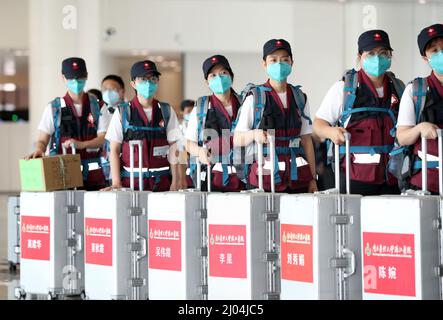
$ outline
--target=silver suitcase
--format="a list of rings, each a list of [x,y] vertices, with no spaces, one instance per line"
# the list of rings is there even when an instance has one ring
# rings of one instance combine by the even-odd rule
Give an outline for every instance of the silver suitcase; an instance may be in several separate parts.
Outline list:
[[[134,191],[134,147],[142,148],[140,141],[130,141],[131,191],[88,192],[85,197],[85,290],[87,299],[102,300],[133,300],[148,299],[148,270],[147,247],[147,214],[148,192]],[[139,158],[139,186],[143,191],[142,162]],[[140,150],[139,154],[140,158],[142,154]]]
[[[361,211],[363,292],[363,299],[441,299],[441,260],[440,253],[441,239],[441,197],[429,195],[427,191],[427,141],[422,137],[423,155],[423,191],[408,192],[398,196],[365,197],[362,201]],[[441,168],[441,130],[439,130],[439,139],[440,157],[439,168]],[[441,169],[440,171],[440,190],[441,186]]]
[[[15,295],[17,299],[25,299],[28,292],[33,295],[46,294],[49,300],[59,299],[68,296],[79,296],[84,299],[84,269],[83,238],[84,230],[83,217],[84,191],[68,190],[70,191],[44,192],[21,192],[21,198],[20,237],[21,241],[20,250],[21,255],[20,278],[20,287],[15,288]],[[77,152],[75,146],[71,146],[73,155]],[[67,153],[66,147],[62,145],[63,155]]]
[[[12,196],[8,198],[8,253],[9,271],[16,271],[17,266],[20,262],[20,196]]]
[[[199,180],[196,189],[190,189],[177,192],[169,192],[153,193],[149,194],[148,209],[149,216],[148,223],[148,229],[149,239],[148,243],[149,265],[149,296],[151,300],[201,300],[207,299],[207,280],[206,271],[207,267],[206,226],[206,193],[201,191],[201,180]],[[200,165],[197,160],[197,176],[201,178]]]
[[[84,295],[84,285],[83,224],[83,204],[84,192],[80,191],[34,192],[22,192],[20,197],[21,205],[21,237],[20,287],[16,288],[15,294],[18,299],[24,299],[27,293],[39,295],[47,295],[48,299],[55,299],[75,295]]]
[[[338,146],[336,146],[335,155],[336,188],[328,191],[311,194],[289,195],[282,195],[280,201],[281,285],[281,299],[326,299],[330,300],[361,299],[361,270],[355,266],[360,266],[360,207],[361,195],[349,195],[349,187],[346,196],[339,193],[339,161]],[[350,136],[346,133],[346,146],[348,152]],[[346,169],[346,181],[349,186],[349,171]],[[349,165],[349,151],[345,157]]]
[[[278,253],[277,249],[279,244],[278,225],[279,196],[274,194],[275,186],[273,177],[271,173],[272,193],[263,192],[263,146],[259,145],[258,165],[259,169],[259,190],[237,193],[209,193],[207,206],[208,210],[208,250],[209,256],[208,285],[208,300],[246,300],[279,299],[279,280]],[[271,167],[274,168],[275,143],[271,136],[270,140],[271,160]]]

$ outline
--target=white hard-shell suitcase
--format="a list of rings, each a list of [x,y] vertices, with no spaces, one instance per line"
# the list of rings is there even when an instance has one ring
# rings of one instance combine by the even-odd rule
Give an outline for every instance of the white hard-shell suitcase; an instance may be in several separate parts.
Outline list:
[[[258,145],[259,189],[237,193],[209,193],[207,206],[208,210],[208,251],[209,255],[208,286],[208,300],[248,300],[279,299],[279,281],[278,248],[279,244],[278,229],[279,196],[275,195],[275,188],[274,175],[271,174],[272,193],[265,193],[263,189],[263,145]],[[275,144],[274,137],[269,136],[271,168],[274,168],[275,154]]]
[[[198,180],[196,189],[189,189],[172,192],[151,193],[149,197],[148,206],[149,217],[148,222],[148,237],[149,273],[150,277],[149,286],[149,296],[151,300],[206,300],[208,288],[207,283],[207,267],[206,202],[207,192],[201,192],[201,166],[197,159],[197,174]],[[208,182],[208,191],[210,191],[210,182]]]
[[[69,296],[79,296],[84,299],[84,274],[83,235],[84,231],[83,216],[84,191],[69,190],[67,191],[45,192],[22,192],[20,196],[20,255],[20,287],[15,288],[15,295],[17,299],[25,299],[28,292],[34,295],[47,295],[48,299],[57,299]],[[72,147],[72,154],[76,152],[75,147]],[[66,154],[66,148],[63,146],[63,153]]]
[[[427,146],[426,139],[422,138],[423,154],[423,171],[422,180],[423,189],[419,191],[409,191],[399,196],[391,195],[363,198],[361,208],[362,268],[363,277],[362,281],[363,291],[363,299],[441,299],[441,266],[440,247],[441,219],[439,215],[441,197],[429,195],[427,191]],[[438,130],[440,155],[439,169],[441,167],[441,130]],[[440,171],[440,190],[441,188],[441,169]]]
[[[139,157],[142,156],[142,143],[138,141],[130,141],[130,148],[130,190],[120,190],[100,192],[88,192],[85,197],[85,290],[87,299],[100,300],[133,300],[148,299],[148,269],[147,246],[147,210],[148,196],[150,192],[134,191],[134,162],[133,155],[135,146],[139,147]],[[142,162],[139,158],[140,167],[138,169],[140,190],[143,190]]]
[[[282,195],[280,201],[281,285],[281,299],[326,299],[330,300],[361,299],[361,272],[359,268],[360,262],[360,205],[361,195],[349,195],[349,147],[350,135],[345,133],[346,141],[346,172],[347,194],[340,194],[339,160],[338,145],[335,146],[335,159],[336,189],[310,194]]]
[[[20,197],[21,205],[21,237],[20,287],[16,289],[16,297],[20,299],[25,298],[27,293],[41,295],[45,294],[50,299],[55,299],[73,295],[84,295],[83,223],[83,200],[85,191],[58,191],[56,192],[22,192]]]

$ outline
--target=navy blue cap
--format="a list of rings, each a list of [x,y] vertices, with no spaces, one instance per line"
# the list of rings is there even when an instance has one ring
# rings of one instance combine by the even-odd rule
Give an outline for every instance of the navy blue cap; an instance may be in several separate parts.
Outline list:
[[[364,51],[369,51],[375,48],[380,46],[393,51],[390,44],[389,36],[385,31],[381,30],[370,30],[361,34],[358,39],[358,50],[361,54]]]
[[[152,61],[148,60],[143,60],[145,61],[140,61],[133,64],[131,68],[131,80],[133,80],[137,77],[142,77],[153,74],[160,77],[161,73],[157,70],[156,64]]]
[[[292,60],[292,52],[290,44],[287,41],[283,39],[271,39],[264,44],[263,51],[263,59],[265,60],[267,56],[276,51],[280,49],[282,49],[286,50],[291,58]]]
[[[419,50],[421,55],[425,57],[425,50],[427,45],[433,40],[437,38],[443,37],[443,25],[441,24],[435,24],[430,26],[423,29],[418,36],[417,43],[418,41]]]
[[[87,71],[85,60],[81,58],[76,57],[72,57],[66,59],[62,61],[62,73],[65,77],[67,79],[77,79],[86,78],[88,74]]]
[[[202,67],[205,79],[207,79],[208,75],[212,68],[216,66],[216,65],[220,65],[224,67],[230,72],[231,76],[232,77],[233,77],[233,73],[229,63],[226,57],[222,55],[213,55],[205,60]]]

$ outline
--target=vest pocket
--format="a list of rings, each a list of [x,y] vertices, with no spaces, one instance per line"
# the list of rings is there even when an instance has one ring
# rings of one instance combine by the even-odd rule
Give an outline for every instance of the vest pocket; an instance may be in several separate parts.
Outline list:
[[[372,184],[376,182],[376,178],[377,168],[380,164],[372,163],[355,163],[351,162],[350,173],[350,179],[353,180]]]

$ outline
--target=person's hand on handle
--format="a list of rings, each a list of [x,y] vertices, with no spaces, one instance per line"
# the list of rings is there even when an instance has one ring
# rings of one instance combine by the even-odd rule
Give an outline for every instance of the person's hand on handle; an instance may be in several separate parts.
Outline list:
[[[427,139],[436,139],[438,135],[437,136],[437,131],[439,128],[438,126],[432,123],[427,122],[423,122],[419,124],[420,134],[421,132],[421,137],[423,137]]]
[[[268,142],[267,133],[264,131],[260,129],[255,129],[254,132],[254,141],[259,144],[266,144]]]
[[[330,127],[329,130],[329,137],[328,137],[334,144],[343,145],[345,142],[345,138],[344,133],[345,135],[346,131],[344,128],[340,127]]]
[[[45,153],[44,152],[40,150],[36,150],[36,151],[29,155],[25,157],[25,160],[27,160],[39,158],[43,157]]]
[[[73,146],[78,150],[86,149],[84,148],[86,147],[84,142],[73,139],[67,139],[63,144],[63,146],[67,149]]]
[[[198,157],[201,164],[208,165],[210,164],[210,151],[206,148],[200,147],[198,153]]]

